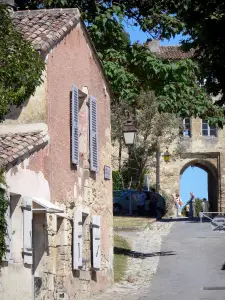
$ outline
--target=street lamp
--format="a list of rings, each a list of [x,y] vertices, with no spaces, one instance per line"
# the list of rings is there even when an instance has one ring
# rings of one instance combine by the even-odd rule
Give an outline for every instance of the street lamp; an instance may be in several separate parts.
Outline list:
[[[134,125],[131,117],[128,117],[128,118],[124,124],[123,129],[123,134],[125,145],[128,146],[134,145],[136,136],[137,130]]]
[[[164,160],[166,163],[169,162],[171,154],[168,152],[168,148],[167,150],[164,154],[163,157],[164,155]]]
[[[128,115],[128,119],[125,122],[123,128],[123,133],[124,141],[126,146],[131,146],[135,144],[135,141],[137,130],[134,125],[133,122],[132,118]],[[129,215],[132,215],[132,203],[131,192],[130,190],[129,197]]]

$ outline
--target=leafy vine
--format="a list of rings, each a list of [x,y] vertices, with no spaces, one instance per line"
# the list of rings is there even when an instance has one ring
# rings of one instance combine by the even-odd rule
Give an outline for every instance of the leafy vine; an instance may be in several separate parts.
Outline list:
[[[0,172],[0,264],[5,254],[7,249],[5,239],[5,237],[7,233],[7,223],[5,218],[5,214],[7,210],[7,202],[5,196],[5,190],[2,186],[6,184],[5,182],[4,173],[1,169]]]

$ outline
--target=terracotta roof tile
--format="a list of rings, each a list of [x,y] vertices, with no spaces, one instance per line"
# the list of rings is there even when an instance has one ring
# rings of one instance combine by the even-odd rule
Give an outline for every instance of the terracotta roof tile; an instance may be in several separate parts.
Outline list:
[[[43,133],[42,131],[33,131],[35,132],[19,133],[11,133],[0,135],[0,168],[2,167],[6,167],[9,165],[15,165],[17,162],[18,158],[22,158],[23,155],[30,154],[36,150],[38,150],[42,144],[45,144],[48,140],[49,138],[47,132]]]
[[[163,59],[176,60],[191,58],[194,56],[194,50],[193,50],[186,52],[182,51],[180,47],[178,46],[160,46],[159,49],[160,50],[156,52],[156,55]]]
[[[24,38],[32,42],[35,49],[40,52],[44,54],[49,51],[69,33],[77,24],[79,20],[80,16],[79,10],[75,8],[68,9],[58,9],[40,10],[28,11],[30,10],[14,12],[12,14],[13,21],[18,30],[23,34]]]

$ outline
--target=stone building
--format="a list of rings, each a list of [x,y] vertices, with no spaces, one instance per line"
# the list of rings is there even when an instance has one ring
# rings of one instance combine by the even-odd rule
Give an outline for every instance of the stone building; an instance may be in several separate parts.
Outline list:
[[[209,126],[207,120],[196,119],[192,118],[185,118],[183,121],[183,126],[184,130],[181,133],[179,128],[177,128],[177,138],[169,145],[159,145],[161,150],[157,185],[170,196],[180,191],[180,177],[189,166],[198,167],[207,172],[208,176],[208,194],[211,210],[215,212],[225,210],[225,129],[221,130]],[[194,52],[184,52],[177,46],[160,46],[159,41],[155,40],[148,44],[149,49],[162,59],[174,61],[192,57]],[[114,171],[119,169],[119,156],[121,155],[123,161],[128,157],[127,150],[123,148],[121,154],[119,150],[119,145],[115,143],[112,153],[112,163]],[[151,185],[156,185],[156,166],[149,170]],[[164,160],[163,153],[167,151],[167,146],[171,155],[170,160],[167,164]]]
[[[177,139],[170,145],[168,149],[171,154],[171,158],[169,162],[166,163],[161,154],[160,161],[160,172],[159,181],[160,188],[170,195],[180,190],[180,177],[188,167],[192,166],[201,168],[208,173],[208,195],[211,211],[225,211],[225,129],[221,130],[214,127],[210,127],[207,120],[202,120],[198,118],[185,118],[183,121],[183,132],[178,133]],[[160,46],[158,41],[153,41],[149,43],[149,49],[162,59],[172,60],[173,61],[193,57],[193,51],[188,52],[184,52],[177,46]],[[162,152],[166,152],[166,147],[162,145],[161,148]],[[180,150],[179,155],[175,155],[178,147]]]
[[[52,10],[24,11],[12,13],[13,22],[26,39],[30,41],[46,62],[43,74],[43,82],[36,90],[35,94],[20,108],[13,107],[0,128],[0,168],[4,168],[7,187],[4,187],[9,203],[6,219],[8,225],[7,252],[1,267],[0,282],[0,300],[87,299],[90,295],[104,289],[112,283],[113,279],[112,182],[110,177],[111,159],[110,99],[109,87],[100,62],[77,9],[54,9]]]

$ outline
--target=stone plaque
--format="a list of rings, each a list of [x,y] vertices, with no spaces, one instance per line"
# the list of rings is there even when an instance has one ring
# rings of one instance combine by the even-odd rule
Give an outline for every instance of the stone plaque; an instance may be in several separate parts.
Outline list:
[[[111,179],[111,168],[110,167],[105,165],[104,168],[104,179],[109,180]]]

